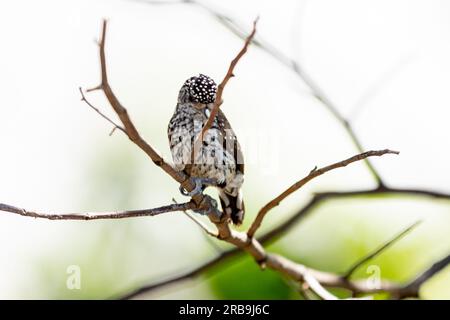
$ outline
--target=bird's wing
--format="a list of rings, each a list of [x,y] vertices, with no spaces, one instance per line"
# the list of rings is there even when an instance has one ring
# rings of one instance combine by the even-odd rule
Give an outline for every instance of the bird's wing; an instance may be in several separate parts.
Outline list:
[[[218,126],[219,127],[219,131],[223,139],[223,144],[226,149],[231,153],[232,151],[236,163],[236,167],[238,172],[244,173],[244,160],[242,151],[240,145],[236,136],[229,122],[223,112],[219,109],[216,117]]]

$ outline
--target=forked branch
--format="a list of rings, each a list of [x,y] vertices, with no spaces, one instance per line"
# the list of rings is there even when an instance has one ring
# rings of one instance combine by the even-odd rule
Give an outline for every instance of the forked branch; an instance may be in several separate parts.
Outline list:
[[[399,152],[386,149],[384,150],[370,151],[364,152],[342,161],[337,162],[331,165],[318,169],[314,168],[308,175],[291,186],[283,192],[278,196],[265,205],[258,213],[254,221],[249,229],[247,233],[250,238],[253,237],[260,226],[266,214],[272,209],[280,204],[280,202],[296,191],[302,187],[307,183],[313,179],[331,170],[347,166],[348,164],[365,159],[372,156],[381,156],[387,154],[399,154]]]

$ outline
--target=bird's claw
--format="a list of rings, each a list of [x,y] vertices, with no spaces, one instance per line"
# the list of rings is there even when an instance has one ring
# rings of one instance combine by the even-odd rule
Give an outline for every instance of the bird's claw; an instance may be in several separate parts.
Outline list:
[[[218,204],[216,200],[211,197],[207,195],[203,195],[203,198],[197,209],[193,210],[193,211],[203,215],[210,217],[214,216],[213,219],[219,222],[222,216],[222,212],[218,208]],[[201,194],[206,186],[217,186],[217,181],[213,179],[206,178],[190,177],[191,181],[195,184],[195,188],[189,192],[185,190],[183,186],[180,186],[180,191],[182,195],[192,197]]]
[[[200,214],[209,216],[213,213],[219,221],[222,215],[222,214],[220,210],[218,210],[218,205],[216,200],[211,197],[207,195],[205,195],[201,206],[199,207],[204,207],[207,209],[197,209],[194,211]]]
[[[204,178],[195,177],[191,177],[190,180],[194,182],[195,186],[195,187],[192,191],[188,192],[189,191],[185,190],[183,186],[180,186],[179,191],[180,189],[181,194],[185,196],[192,197],[196,195],[201,194],[206,186],[215,186],[218,184],[217,183],[214,179]]]
[[[192,197],[199,194],[203,191],[203,186],[202,181],[198,178],[190,178],[190,180],[194,182],[195,186],[195,188],[191,191],[189,192],[181,185],[179,189],[182,195],[190,197]]]

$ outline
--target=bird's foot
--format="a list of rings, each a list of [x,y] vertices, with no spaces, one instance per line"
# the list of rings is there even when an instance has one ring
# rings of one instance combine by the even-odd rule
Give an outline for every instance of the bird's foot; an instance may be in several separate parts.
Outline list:
[[[193,210],[200,214],[205,215],[210,217],[212,215],[214,216],[214,220],[220,221],[221,217],[222,217],[222,213],[218,208],[218,206],[217,201],[208,195],[204,195],[204,197],[198,209]]]
[[[217,186],[217,181],[214,179],[206,178],[194,177],[190,177],[191,182],[195,185],[195,187],[192,191],[188,192],[182,185],[179,190],[180,190],[181,194],[185,196],[192,197],[194,196],[202,193],[206,187],[211,186]]]

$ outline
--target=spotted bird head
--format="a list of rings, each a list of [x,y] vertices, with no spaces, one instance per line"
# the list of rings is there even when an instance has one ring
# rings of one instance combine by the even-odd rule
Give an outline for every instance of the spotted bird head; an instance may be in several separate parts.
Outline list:
[[[192,77],[185,81],[179,92],[178,101],[180,103],[192,103],[195,105],[205,106],[210,103],[214,103],[216,96],[217,86],[213,79],[203,74],[199,74],[199,76]]]

